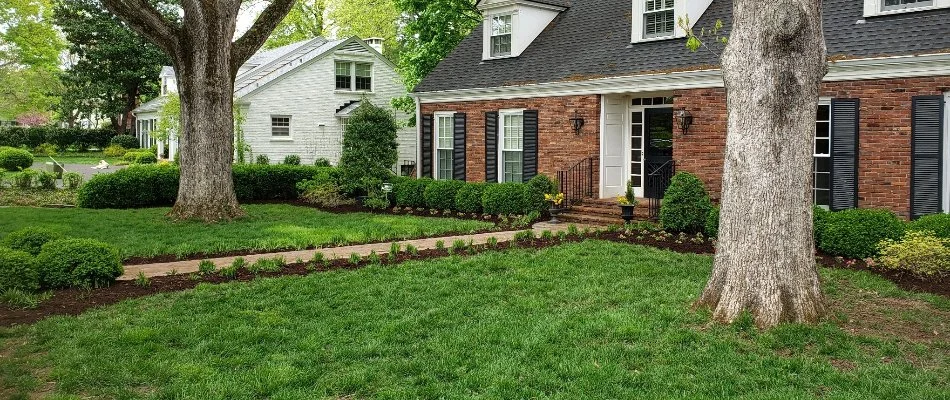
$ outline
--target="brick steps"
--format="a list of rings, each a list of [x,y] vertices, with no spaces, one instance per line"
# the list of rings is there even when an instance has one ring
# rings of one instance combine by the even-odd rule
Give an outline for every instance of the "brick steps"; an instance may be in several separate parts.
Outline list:
[[[610,225],[623,224],[624,222],[620,215],[620,209],[615,199],[587,199],[581,204],[573,206],[569,210],[558,217],[561,221],[572,223],[580,223],[596,225]],[[646,205],[646,201],[641,201],[641,203],[635,210],[635,219],[640,220],[647,220],[649,217],[649,211]]]

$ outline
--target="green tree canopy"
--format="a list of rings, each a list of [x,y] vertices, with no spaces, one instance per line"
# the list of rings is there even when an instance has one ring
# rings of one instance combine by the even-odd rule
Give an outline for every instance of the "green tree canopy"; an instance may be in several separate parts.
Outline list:
[[[407,86],[410,90],[437,66],[439,62],[449,54],[481,21],[481,15],[476,6],[476,0],[393,0],[395,7],[402,19],[400,23],[402,27],[399,37],[403,47],[403,51],[399,60],[399,68]]]
[[[47,0],[0,0],[0,119],[11,120],[23,114],[29,113],[46,112],[58,101],[58,96],[62,89],[56,78],[59,68],[59,57],[66,45],[50,21],[51,7]]]
[[[324,35],[324,15],[326,11],[325,0],[298,0],[288,14],[274,30],[263,46],[266,50],[313,38]]]

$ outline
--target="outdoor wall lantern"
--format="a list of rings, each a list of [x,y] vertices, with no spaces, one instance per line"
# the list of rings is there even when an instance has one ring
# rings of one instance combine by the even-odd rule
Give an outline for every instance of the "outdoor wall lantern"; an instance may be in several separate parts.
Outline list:
[[[580,117],[579,113],[575,110],[574,117],[570,118],[570,121],[575,134],[575,135],[579,135],[586,121],[581,117]]]
[[[675,115],[675,118],[680,129],[683,135],[686,135],[690,127],[693,123],[693,116],[684,108],[677,111]]]

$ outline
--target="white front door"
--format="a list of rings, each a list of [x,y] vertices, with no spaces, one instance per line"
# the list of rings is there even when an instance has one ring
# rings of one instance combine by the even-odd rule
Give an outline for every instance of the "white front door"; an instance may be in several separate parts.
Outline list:
[[[627,112],[626,97],[618,96],[602,95],[603,113],[601,135],[601,198],[607,198],[621,195],[625,190],[626,180],[628,179],[626,154],[628,150],[625,117]]]

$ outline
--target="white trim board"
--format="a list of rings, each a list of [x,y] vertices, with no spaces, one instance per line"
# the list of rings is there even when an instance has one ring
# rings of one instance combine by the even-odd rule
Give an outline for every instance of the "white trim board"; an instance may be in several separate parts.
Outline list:
[[[421,104],[466,101],[497,100],[548,97],[651,92],[685,89],[720,88],[724,86],[720,70],[715,69],[693,71],[614,77],[582,81],[556,82],[517,86],[450,90],[446,91],[414,93],[410,96],[417,98]],[[823,81],[827,82],[936,76],[950,75],[950,53],[845,60],[829,62],[829,72]]]

